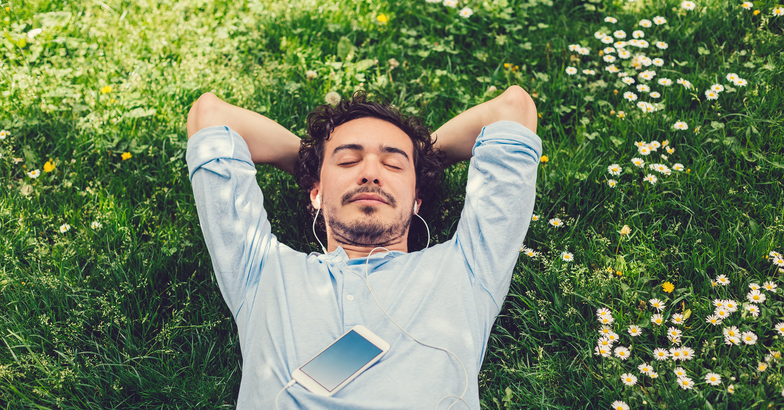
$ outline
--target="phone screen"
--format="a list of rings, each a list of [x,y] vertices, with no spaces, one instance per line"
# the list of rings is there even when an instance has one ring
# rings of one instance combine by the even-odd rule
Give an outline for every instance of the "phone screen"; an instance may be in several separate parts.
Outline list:
[[[327,390],[331,392],[341,383],[358,371],[366,364],[382,353],[382,350],[357,333],[352,330],[334,343],[320,354],[301,367],[301,371],[309,376]]]

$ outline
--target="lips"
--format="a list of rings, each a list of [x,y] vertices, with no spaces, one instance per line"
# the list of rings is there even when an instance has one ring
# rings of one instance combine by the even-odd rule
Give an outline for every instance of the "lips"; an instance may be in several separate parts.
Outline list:
[[[387,204],[387,201],[382,197],[378,195],[366,193],[364,193],[356,196],[350,201],[352,202],[356,202],[360,201],[365,202],[365,201],[370,202],[377,202]]]

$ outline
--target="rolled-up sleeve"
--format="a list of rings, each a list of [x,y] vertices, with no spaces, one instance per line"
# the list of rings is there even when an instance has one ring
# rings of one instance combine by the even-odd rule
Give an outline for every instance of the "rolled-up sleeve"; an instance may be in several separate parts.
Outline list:
[[[534,206],[538,164],[542,151],[541,139],[529,129],[516,122],[502,121],[484,127],[475,144],[469,168],[465,203],[454,239],[464,254],[472,279],[488,292],[499,310],[508,291],[514,267],[518,259],[520,247],[528,230]]]
[[[227,126],[215,126],[201,129],[189,139],[186,158],[201,226],[222,294],[235,318],[241,309],[248,287],[258,281],[264,256],[270,243],[271,229],[263,203],[263,195],[255,177],[256,171],[247,145],[241,136]]]

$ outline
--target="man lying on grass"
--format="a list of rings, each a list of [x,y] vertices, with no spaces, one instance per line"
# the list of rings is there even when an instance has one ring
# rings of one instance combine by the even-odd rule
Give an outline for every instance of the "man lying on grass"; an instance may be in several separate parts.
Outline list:
[[[511,277],[533,212],[537,170],[542,144],[536,133],[537,113],[533,101],[523,89],[514,85],[497,98],[472,108],[450,120],[431,135],[415,117],[404,118],[396,108],[368,101],[360,94],[335,106],[319,106],[308,118],[309,138],[302,140],[277,123],[261,115],[223,102],[211,92],[201,96],[189,111],[187,160],[200,220],[221,292],[237,324],[243,360],[243,371],[238,401],[239,409],[409,409],[446,407],[480,409],[477,379],[491,329],[510,286]],[[313,208],[323,215],[327,241],[326,254],[298,252],[277,241],[271,230],[253,163],[266,163],[293,174],[309,195]],[[294,371],[355,325],[363,325],[392,346],[384,357],[331,397],[316,395],[296,383],[281,396]],[[423,205],[422,198],[439,182],[443,166],[470,159],[464,209],[452,240],[408,253],[407,240],[411,220]]]

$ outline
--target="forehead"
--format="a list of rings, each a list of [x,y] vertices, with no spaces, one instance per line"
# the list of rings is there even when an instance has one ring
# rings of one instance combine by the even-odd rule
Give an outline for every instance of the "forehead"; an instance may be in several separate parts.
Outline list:
[[[386,121],[376,118],[360,118],[345,123],[335,128],[325,145],[325,154],[327,157],[331,156],[334,149],[339,146],[347,144],[355,144],[360,145],[366,150],[374,150],[381,147],[391,147],[400,149],[407,153],[412,159],[413,151],[413,143],[410,137],[406,133],[396,126]]]

